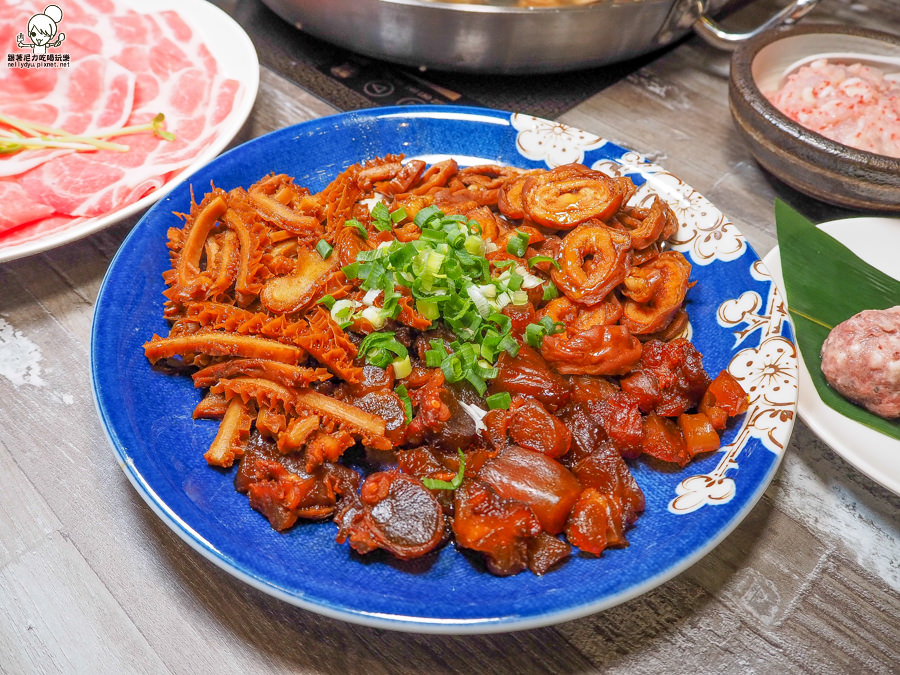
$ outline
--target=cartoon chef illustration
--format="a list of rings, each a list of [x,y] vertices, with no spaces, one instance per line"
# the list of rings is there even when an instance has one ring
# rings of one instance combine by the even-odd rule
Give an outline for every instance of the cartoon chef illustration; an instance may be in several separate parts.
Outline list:
[[[32,42],[27,44],[22,33],[17,34],[17,44],[19,48],[31,47],[34,55],[41,55],[46,54],[49,47],[59,47],[65,38],[65,32],[57,35],[58,25],[62,18],[63,14],[62,10],[56,5],[50,5],[45,8],[43,13],[32,16],[28,23],[28,36]],[[56,40],[51,42],[56,35]]]

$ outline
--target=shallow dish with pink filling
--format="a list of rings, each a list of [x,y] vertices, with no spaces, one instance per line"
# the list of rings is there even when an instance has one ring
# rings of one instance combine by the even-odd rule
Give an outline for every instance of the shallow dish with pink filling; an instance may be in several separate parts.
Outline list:
[[[900,206],[900,104],[897,100],[900,78],[900,37],[860,28],[811,24],[765,33],[739,46],[732,59],[729,92],[730,108],[739,132],[759,165],[790,186],[817,199],[843,207],[899,212]]]

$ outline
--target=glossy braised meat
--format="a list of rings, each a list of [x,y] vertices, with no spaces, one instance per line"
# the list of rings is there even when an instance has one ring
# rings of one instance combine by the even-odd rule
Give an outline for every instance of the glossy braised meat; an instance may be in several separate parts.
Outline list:
[[[522,345],[515,357],[511,357],[506,352],[502,353],[498,361],[498,375],[491,384],[491,391],[529,396],[539,401],[551,410],[556,410],[567,403],[571,395],[571,384],[557,372],[553,370],[539,352],[526,345]]]
[[[499,575],[512,575],[524,570],[528,562],[528,543],[541,533],[541,524],[529,506],[518,500],[502,497],[487,483],[472,478],[464,480],[454,494],[454,509],[453,530],[458,546],[484,554],[487,567],[493,573]]]
[[[710,379],[702,365],[702,356],[690,342],[683,338],[677,338],[669,342],[651,340],[644,344],[639,364],[635,371],[620,380],[622,388],[638,398],[641,409],[645,412],[653,412],[665,416],[677,416],[697,406],[710,383]]]
[[[536,399],[519,398],[510,408],[511,413],[507,428],[508,434],[512,441],[522,447],[545,455],[555,459],[565,455],[569,450],[571,442],[571,433],[559,419],[548,412],[544,406]]]
[[[550,534],[557,534],[563,531],[566,519],[581,490],[578,480],[566,467],[549,457],[538,452],[512,445],[484,464],[478,474],[478,479],[490,485],[501,496],[522,502],[530,507],[540,522],[542,528]]]
[[[167,236],[172,268],[165,273],[169,336],[155,336],[143,347],[151,363],[177,358],[184,367],[196,368],[194,386],[208,389],[194,416],[222,420],[205,460],[224,469],[241,460],[234,484],[278,531],[302,519],[334,518],[338,540],[362,555],[381,549],[404,561],[427,555],[454,538],[456,547],[478,554],[493,574],[544,573],[565,562],[575,547],[589,556],[627,545],[626,533],[645,508],[645,499],[628,466],[643,456],[682,467],[699,454],[718,449],[729,419],[746,411],[748,399],[739,382],[724,370],[711,383],[696,349],[682,336],[689,324],[684,300],[690,285],[691,263],[665,243],[679,226],[673,211],[658,197],[633,205],[634,182],[576,164],[532,171],[493,165],[462,168],[450,158],[431,165],[391,155],[348,167],[318,194],[293,184],[291,177],[272,174],[247,189],[211,190]]]
[[[353,470],[341,465],[329,464],[320,466],[310,474],[305,471],[305,461],[296,455],[281,455],[273,443],[265,439],[259,434],[253,434],[235,477],[235,487],[237,491],[248,495],[251,506],[265,516],[275,530],[284,530],[292,526],[299,518],[318,520],[328,518],[334,513],[339,495],[354,494],[359,482],[358,476]]]
[[[385,435],[394,446],[398,447],[404,444],[407,431],[405,407],[397,395],[389,389],[376,389],[355,400],[354,405],[362,410],[378,416],[385,420]]]
[[[378,549],[384,549],[401,559],[417,558],[437,548],[442,542],[444,535],[444,518],[441,505],[419,479],[394,470],[370,474],[363,483],[358,497],[350,498],[341,508],[335,519],[339,526],[338,543],[348,542],[353,549],[362,554]]]

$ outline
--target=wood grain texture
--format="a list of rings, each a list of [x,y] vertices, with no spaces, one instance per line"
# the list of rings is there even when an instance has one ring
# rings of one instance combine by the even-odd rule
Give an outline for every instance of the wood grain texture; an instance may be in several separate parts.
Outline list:
[[[132,488],[109,449],[91,400],[89,350],[93,305],[108,264],[136,218],[71,245],[0,266],[0,550],[0,673],[534,673],[769,673],[896,672],[900,656],[900,499],[855,471],[799,422],[779,473],[758,506],[719,547],[687,571],[649,593],[603,613],[553,627],[501,635],[457,637],[395,633],[345,624],[282,603],[232,578],[188,547],[155,516]],[[772,199],[785,195],[815,217],[840,217],[842,211],[807,201],[762,173],[739,143],[726,108],[727,57],[691,38],[633,75],[569,111],[561,120],[638,150],[686,180],[732,218],[761,254],[775,243]],[[264,68],[258,102],[236,143],[289,124],[335,112],[334,108]],[[895,0],[825,1],[812,16],[900,30]],[[746,28],[780,3],[764,0],[729,19],[730,28]]]

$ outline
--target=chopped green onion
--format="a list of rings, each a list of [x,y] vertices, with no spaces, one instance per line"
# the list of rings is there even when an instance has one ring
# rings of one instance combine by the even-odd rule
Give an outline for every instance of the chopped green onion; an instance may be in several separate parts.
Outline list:
[[[437,302],[436,302],[422,298],[416,299],[416,310],[427,319],[433,321],[439,318],[440,314]]]
[[[414,219],[414,223],[421,228],[423,228],[433,216],[441,217],[443,215],[437,207],[433,205],[430,205],[418,211]]]
[[[440,367],[443,361],[449,357],[444,341],[435,339],[430,341],[430,349],[425,352],[425,359],[427,367]]]
[[[413,415],[412,403],[409,397],[407,388],[401,384],[396,387],[394,391],[403,404],[405,413],[406,423],[408,424],[412,421]]]
[[[338,323],[342,325],[352,322],[351,315],[354,306],[352,301],[347,299],[343,299],[335,302],[332,306],[330,312],[333,319]]]
[[[344,224],[345,227],[351,227],[355,228],[362,239],[367,240],[368,238],[368,234],[365,228],[362,223],[355,219],[347,219]]]
[[[537,264],[546,262],[552,264],[557,270],[561,269],[560,264],[556,260],[549,256],[542,255],[538,255],[532,257],[527,260],[527,266],[530,268]]]
[[[515,357],[518,353],[520,349],[519,345],[511,335],[507,334],[501,340],[498,346],[501,350],[505,351],[511,355],[509,356]]]
[[[497,297],[497,286],[493,284],[483,284],[478,286],[478,289],[482,296],[489,299],[493,299]]]
[[[520,258],[524,256],[529,242],[529,234],[515,229],[514,236],[511,236],[507,244],[506,251],[512,255]]]
[[[317,301],[320,304],[324,305],[327,309],[331,310],[336,302],[336,299],[332,295],[328,294],[323,297]]]
[[[473,285],[466,287],[466,292],[475,305],[478,312],[482,317],[487,317],[491,312],[491,308],[487,298],[480,291],[479,287]]]
[[[543,338],[547,335],[552,335],[564,332],[566,328],[564,323],[560,322],[554,322],[550,316],[543,316],[539,323],[531,323],[526,326],[524,337],[527,344],[537,349],[541,349]]]
[[[500,392],[484,398],[489,409],[508,409],[511,404],[511,396],[509,392]]]
[[[324,239],[320,239],[317,243],[315,248],[323,260],[327,260],[333,251],[333,247]]]
[[[527,292],[523,290],[518,290],[511,293],[512,304],[516,306],[521,306],[527,304],[529,300]]]
[[[386,231],[391,230],[392,226],[391,216],[386,205],[382,202],[378,202],[372,207],[371,211],[372,221],[375,228],[380,231]]]
[[[394,223],[398,223],[407,218],[407,214],[403,206],[401,206],[390,213],[390,218]]]
[[[375,330],[379,330],[386,324],[386,319],[380,307],[368,306],[360,313],[361,318],[365,319],[372,325]]]
[[[458,355],[452,354],[441,362],[440,366],[444,374],[446,381],[452,383],[457,382],[463,379],[466,373],[461,360]]]
[[[398,358],[402,359],[408,357],[408,349],[396,340],[394,332],[373,332],[366,336],[358,347],[358,356],[361,358],[365,357],[368,363],[384,369]]]
[[[522,286],[524,279],[524,277],[516,271],[511,269],[506,273],[509,275],[507,281],[507,289],[510,291],[518,291]]]
[[[486,381],[496,377],[495,361],[504,351],[514,356],[520,347],[512,335],[512,321],[500,311],[509,303],[524,304],[528,302],[527,289],[540,287],[544,280],[528,272],[521,262],[514,260],[491,262],[484,257],[489,247],[478,235],[481,229],[477,222],[458,215],[444,215],[437,207],[431,206],[418,211],[412,221],[421,229],[420,238],[410,242],[386,241],[374,249],[359,252],[354,262],[341,269],[364,293],[363,308],[357,303],[343,315],[345,322],[364,317],[377,329],[389,318],[396,318],[401,309],[399,287],[408,288],[418,312],[432,322],[440,320],[458,337],[451,345],[435,339],[423,355],[427,367],[441,368],[448,382],[466,381],[482,395],[487,389]],[[393,352],[387,343],[369,340],[360,351],[360,357],[382,367],[405,358],[406,354]],[[372,207],[372,224],[379,229],[391,221],[409,218],[405,213],[388,213],[385,205]],[[518,231],[511,240],[527,248],[528,233]],[[374,298],[384,292],[382,307],[373,307]],[[346,224],[355,227],[355,221],[349,219]]]
[[[455,490],[460,486],[463,480],[465,469],[465,456],[462,450],[458,448],[459,464],[457,475],[450,481],[446,481],[429,478],[423,478],[422,481],[425,486],[430,489],[436,489]]]
[[[433,251],[428,254],[425,265],[424,273],[435,276],[440,274],[441,268],[446,258],[444,254],[439,253],[435,251]]]
[[[524,337],[525,342],[530,346],[536,349],[541,349],[543,338],[546,333],[544,327],[539,324],[531,323],[526,326]]]
[[[552,335],[566,331],[566,325],[562,322],[554,322],[550,316],[543,316],[540,321],[548,335]]]
[[[559,291],[555,284],[551,281],[547,281],[544,287],[543,297],[543,301],[551,300],[559,296]]]
[[[392,362],[395,378],[400,379],[408,377],[411,373],[412,368],[409,354],[401,359],[398,359]]]

